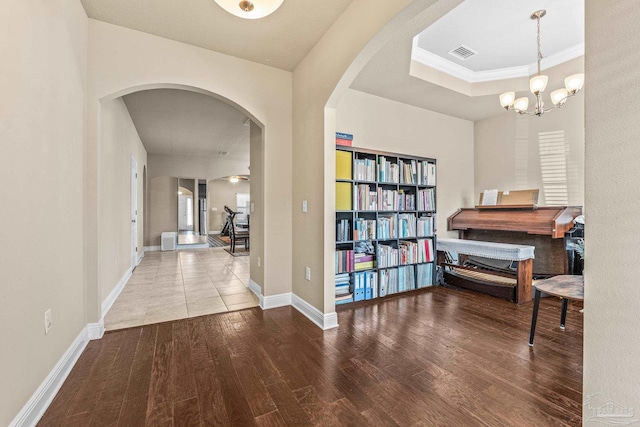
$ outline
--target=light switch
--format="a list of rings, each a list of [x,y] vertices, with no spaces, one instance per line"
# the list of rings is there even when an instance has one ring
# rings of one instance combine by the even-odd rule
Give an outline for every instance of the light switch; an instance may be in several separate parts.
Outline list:
[[[308,207],[307,200],[303,200],[302,203],[302,212],[305,213],[308,211]]]
[[[255,210],[255,203],[252,202],[251,204],[250,211],[253,213]]]

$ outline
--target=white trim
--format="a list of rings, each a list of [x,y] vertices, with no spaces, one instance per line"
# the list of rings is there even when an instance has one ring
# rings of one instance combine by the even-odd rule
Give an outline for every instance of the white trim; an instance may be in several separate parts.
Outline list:
[[[161,246],[145,246],[144,248],[144,252],[159,251],[161,250]]]
[[[89,341],[87,327],[85,327],[76,338],[34,393],[9,425],[11,427],[33,426],[37,424],[59,390],[83,351]]]
[[[292,306],[304,315],[319,327],[324,330],[330,329],[338,327],[337,316],[336,312],[327,313],[325,314],[304,300],[293,293],[291,295]]]
[[[263,296],[261,303],[261,308],[264,310],[270,309],[287,306],[290,306],[292,302],[292,293],[285,293],[269,296]]]
[[[477,83],[523,77],[529,77],[537,72],[537,61],[526,65],[482,71],[474,71],[461,65],[435,54],[422,48],[418,45],[418,35],[413,40],[411,57],[411,61],[415,61],[469,83]],[[541,64],[541,69],[544,70],[562,64],[585,54],[585,48],[584,43],[582,43],[551,55],[542,59]]]
[[[263,298],[261,286],[259,285],[254,281],[250,278],[249,281],[248,286],[249,290],[253,292],[259,299],[259,304],[262,309],[264,309],[263,304]]]
[[[128,281],[132,275],[132,270],[129,268],[121,278],[114,288],[105,299],[102,303],[101,310],[102,318],[106,315],[124,288]]]
[[[89,340],[94,340],[101,339],[103,336],[105,331],[104,322],[104,317],[103,315],[97,323],[89,323],[87,326],[87,334]]]
[[[210,231],[206,234],[211,235],[217,235],[221,234],[221,231],[219,230],[217,231]]]
[[[136,267],[140,264],[143,259],[145,255],[145,252],[144,247],[143,249],[138,257]]]

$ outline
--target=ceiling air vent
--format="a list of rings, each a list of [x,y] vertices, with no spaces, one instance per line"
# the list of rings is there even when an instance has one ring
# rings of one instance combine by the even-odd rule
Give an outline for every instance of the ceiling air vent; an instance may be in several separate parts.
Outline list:
[[[478,53],[473,50],[463,45],[461,45],[456,48],[448,52],[451,55],[459,59],[464,61],[471,57],[476,55]]]
[[[220,151],[219,150],[218,155],[222,156],[226,156],[228,153],[228,151]]]

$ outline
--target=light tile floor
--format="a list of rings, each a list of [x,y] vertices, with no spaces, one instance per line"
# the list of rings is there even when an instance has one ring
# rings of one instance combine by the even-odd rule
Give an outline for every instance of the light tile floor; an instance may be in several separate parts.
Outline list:
[[[233,257],[221,248],[210,248],[164,252],[148,252],[105,317],[105,329],[111,330],[229,311],[258,306],[258,298],[248,289],[249,275],[249,257]]]

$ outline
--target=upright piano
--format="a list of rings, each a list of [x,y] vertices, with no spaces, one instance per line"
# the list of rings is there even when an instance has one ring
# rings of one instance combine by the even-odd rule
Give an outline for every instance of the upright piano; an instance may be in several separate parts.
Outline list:
[[[535,256],[532,267],[533,278],[547,278],[555,275],[570,274],[565,238],[574,225],[573,219],[582,213],[582,207],[572,206],[537,207],[517,209],[498,206],[492,207],[481,207],[460,209],[448,218],[448,231],[458,230],[459,239],[533,246],[535,247]],[[450,269],[445,271],[445,282],[475,290],[510,299],[504,291],[505,281],[504,277],[509,275],[509,269],[504,266],[492,266],[490,262],[486,263],[481,260],[472,266],[481,272],[472,277],[466,272],[461,270],[457,272]],[[492,283],[491,274],[500,279]],[[525,302],[531,299],[527,298],[516,302]]]

